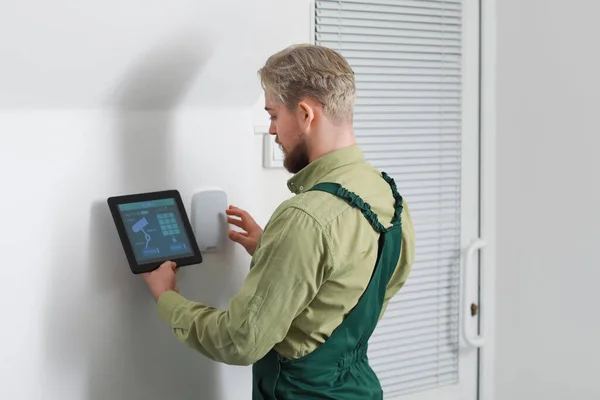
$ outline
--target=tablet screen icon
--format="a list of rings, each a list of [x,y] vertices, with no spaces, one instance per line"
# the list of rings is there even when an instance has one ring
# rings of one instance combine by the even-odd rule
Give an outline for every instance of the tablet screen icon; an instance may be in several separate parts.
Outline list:
[[[181,231],[175,217],[174,213],[166,213],[162,214],[158,214],[157,216],[161,230],[163,236],[168,236],[179,235]]]
[[[140,231],[144,234],[146,242],[145,247],[146,250],[151,239],[151,236],[143,229],[149,224],[146,218],[144,217],[133,225],[132,228],[133,232],[136,233],[140,232]]]

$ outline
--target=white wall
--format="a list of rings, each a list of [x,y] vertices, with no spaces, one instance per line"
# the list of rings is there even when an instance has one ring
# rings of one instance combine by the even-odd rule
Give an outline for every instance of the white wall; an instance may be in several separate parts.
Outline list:
[[[250,369],[215,364],[177,342],[156,314],[154,302],[140,277],[131,275],[105,202],[110,195],[173,188],[179,189],[187,205],[194,190],[207,186],[220,186],[227,191],[230,203],[249,209],[263,225],[276,205],[289,195],[284,182],[289,176],[282,170],[262,170],[261,137],[252,134],[260,88],[256,72],[268,55],[292,42],[306,41],[309,28],[305,3],[291,0],[230,1],[174,0],[160,3],[137,0],[112,0],[85,4],[72,0],[50,2],[9,0],[0,4],[0,46],[2,57],[0,69],[0,180],[3,186],[0,207],[3,212],[0,246],[4,261],[0,271],[0,303],[3,307],[0,335],[0,399],[120,400],[149,399],[247,399],[250,392]],[[240,247],[232,246],[228,256],[207,254],[202,265],[182,269],[180,287],[185,296],[224,308],[245,277],[250,259]]]
[[[498,180],[497,349],[496,383],[498,400],[529,400],[600,399],[600,323],[598,283],[600,279],[600,128],[598,120],[600,105],[600,54],[598,50],[600,2],[591,0],[551,1],[500,0],[498,4]]]

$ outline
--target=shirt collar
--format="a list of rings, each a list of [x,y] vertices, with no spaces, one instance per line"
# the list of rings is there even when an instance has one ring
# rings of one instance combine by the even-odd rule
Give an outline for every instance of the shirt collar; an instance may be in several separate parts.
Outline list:
[[[288,188],[292,193],[297,194],[307,191],[315,185],[329,173],[333,170],[350,164],[362,161],[364,157],[362,152],[358,145],[352,145],[329,153],[315,160],[288,180],[287,184]]]

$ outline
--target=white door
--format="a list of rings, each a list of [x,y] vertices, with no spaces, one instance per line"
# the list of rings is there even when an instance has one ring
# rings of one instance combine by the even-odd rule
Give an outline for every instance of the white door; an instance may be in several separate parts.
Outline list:
[[[314,0],[314,42],[337,50],[346,57],[356,73],[357,95],[355,126],[358,141],[370,162],[393,177],[411,212],[416,232],[416,260],[408,282],[389,306],[370,343],[370,360],[382,383],[386,399],[477,400],[478,374],[479,269],[477,253],[479,230],[479,0]]]

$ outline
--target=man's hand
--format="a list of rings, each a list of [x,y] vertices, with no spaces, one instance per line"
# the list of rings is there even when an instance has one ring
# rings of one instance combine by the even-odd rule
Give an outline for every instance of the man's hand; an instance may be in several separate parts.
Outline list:
[[[152,294],[157,301],[164,292],[171,290],[179,292],[176,283],[176,277],[177,267],[175,263],[171,261],[167,261],[154,271],[148,273],[144,273],[143,276]]]
[[[253,255],[258,243],[259,238],[262,234],[263,230],[247,212],[234,206],[230,206],[226,211],[228,218],[228,223],[237,226],[244,230],[244,232],[240,232],[232,230],[229,231],[229,239],[242,245],[250,255]]]

